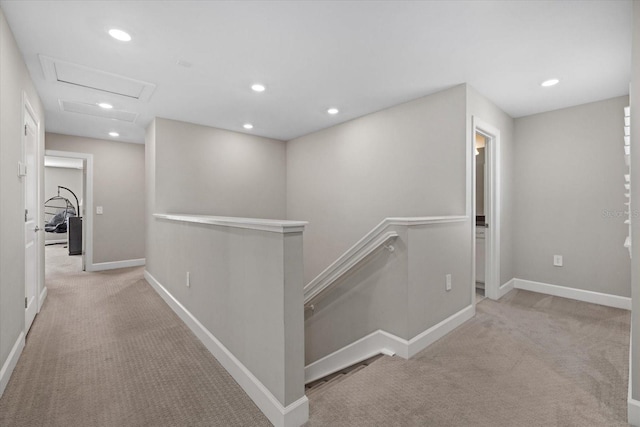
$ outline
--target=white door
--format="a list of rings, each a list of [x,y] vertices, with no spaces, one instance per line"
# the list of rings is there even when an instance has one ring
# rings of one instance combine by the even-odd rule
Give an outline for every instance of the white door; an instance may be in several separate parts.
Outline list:
[[[25,224],[24,234],[25,238],[25,333],[29,331],[38,310],[37,290],[38,286],[38,244],[39,240],[38,213],[38,163],[37,155],[38,131],[36,122],[29,109],[25,108],[25,121],[23,131],[23,163],[22,172],[23,176]]]
[[[86,159],[83,159],[82,180],[82,187],[81,202],[80,211],[78,215],[84,218],[82,222],[82,271],[86,271],[85,249],[85,245],[87,233],[87,218],[85,206],[87,202],[87,188],[88,178],[87,171],[88,167]]]

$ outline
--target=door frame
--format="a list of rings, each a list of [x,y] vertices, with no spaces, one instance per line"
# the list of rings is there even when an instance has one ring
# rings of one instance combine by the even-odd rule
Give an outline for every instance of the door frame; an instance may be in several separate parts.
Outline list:
[[[478,132],[489,139],[485,147],[485,159],[486,165],[485,184],[485,221],[488,226],[485,230],[485,296],[493,300],[499,299],[506,291],[500,287],[500,255],[501,199],[500,171],[501,167],[501,153],[500,130],[496,127],[475,116],[472,116],[471,150],[470,150],[472,170],[471,197],[472,246],[473,296],[475,304],[475,285],[476,263],[475,259],[476,253],[475,249],[476,241],[476,210],[475,206],[476,190],[475,143],[475,136]]]
[[[34,174],[36,199],[34,216],[36,225],[38,227],[43,224],[43,220],[44,216],[42,207],[43,201],[43,160],[42,147],[43,143],[41,135],[42,127],[41,120],[32,105],[26,92],[22,90],[21,132],[21,162],[24,162],[24,153],[26,141],[26,136],[24,130],[26,123],[27,115],[29,115],[35,124],[35,138],[36,138],[34,155],[36,167],[34,171],[28,172]],[[43,261],[44,245],[44,240],[41,232],[36,231],[34,240],[35,250],[35,281],[36,288],[35,292],[36,316],[41,309],[47,294],[47,290],[44,284],[44,265]],[[23,199],[26,195],[26,184],[23,179],[22,185],[23,187],[22,194]],[[25,312],[25,336],[31,325],[27,325]],[[27,201],[23,200],[23,209]],[[25,286],[25,300],[27,297]]]
[[[83,248],[82,261],[83,271],[94,271],[93,262],[93,172],[93,154],[85,153],[73,152],[54,150],[45,150],[44,156],[64,157],[83,160],[86,172],[86,182],[83,188],[84,197],[81,215],[83,219]]]

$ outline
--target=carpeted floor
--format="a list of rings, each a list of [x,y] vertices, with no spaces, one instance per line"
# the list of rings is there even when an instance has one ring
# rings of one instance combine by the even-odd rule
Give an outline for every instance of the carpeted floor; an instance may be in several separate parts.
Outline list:
[[[0,400],[0,426],[119,426],[270,426],[269,422],[224,369],[143,279],[141,267],[97,273],[80,272],[80,257],[68,257],[61,246],[47,247],[47,284],[49,295],[28,336],[26,346],[4,394]]]
[[[625,426],[630,312],[522,291],[513,291],[498,302],[485,299],[477,306],[477,316],[408,361],[395,357],[382,357],[368,366],[310,395],[310,426]],[[269,426],[269,422],[222,367],[143,279],[141,267],[97,273],[80,272],[80,257],[68,257],[62,247],[47,248],[47,285],[50,293],[28,336],[26,347],[0,403],[0,426]]]
[[[333,386],[310,396],[310,427],[326,426],[627,426],[626,415],[630,312],[525,291],[515,290],[498,302],[485,299],[477,307],[477,316],[408,361],[395,357],[384,357]]]

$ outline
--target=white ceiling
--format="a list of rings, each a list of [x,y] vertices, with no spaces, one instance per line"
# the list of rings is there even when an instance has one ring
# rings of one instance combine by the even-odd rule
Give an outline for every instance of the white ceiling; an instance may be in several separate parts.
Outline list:
[[[465,82],[469,83],[514,118],[626,94],[630,78],[631,34],[631,1],[436,1],[414,2],[392,1],[234,1],[1,1],[0,6],[6,15],[46,109],[46,131],[108,139],[108,131],[119,131],[119,140],[144,143],[144,128],[157,116],[286,140]],[[157,85],[148,102],[45,79],[39,55]],[[104,101],[112,103],[116,109],[138,114],[134,123],[62,111],[59,100],[93,105]],[[134,39],[129,43],[115,41],[106,32],[113,26],[128,31]],[[562,82],[553,88],[540,88],[540,82],[555,76]],[[268,87],[264,93],[251,92],[250,85],[259,81]],[[325,113],[330,105],[341,109],[335,117]],[[250,132],[241,127],[245,121],[255,124]],[[190,63],[190,68],[178,64],[178,60]]]

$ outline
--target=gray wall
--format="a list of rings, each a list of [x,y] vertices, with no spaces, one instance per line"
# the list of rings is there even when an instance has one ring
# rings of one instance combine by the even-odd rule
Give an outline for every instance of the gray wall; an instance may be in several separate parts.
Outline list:
[[[93,263],[120,261],[145,258],[144,173],[144,145],[134,144],[49,133],[47,133],[45,144],[46,150],[53,150],[93,154],[94,164],[93,191],[93,206],[103,206],[104,214],[93,216]]]
[[[466,99],[465,84],[444,91],[353,120],[288,142],[287,147],[287,218],[309,221],[304,238],[305,283],[310,281],[386,217],[409,216],[464,215],[466,199],[465,175],[466,165],[465,103]]]
[[[632,150],[631,155],[632,159],[631,180],[632,184],[631,191],[631,208],[633,212],[640,212],[640,167],[640,119],[640,2],[634,0],[633,7],[633,30],[631,86],[630,94],[631,114]],[[640,219],[636,218],[632,223],[632,248],[633,258],[631,274],[632,282],[632,349],[631,353],[632,369],[630,375],[630,383],[632,387],[632,397],[640,401],[640,261]]]
[[[493,103],[467,84],[467,130],[469,137],[473,139],[472,130],[472,117],[476,117],[500,130],[501,156],[500,162],[501,210],[500,247],[500,276],[499,284],[503,285],[514,277],[513,266],[513,236],[514,230],[512,205],[513,207],[514,182],[517,178],[514,173],[515,169],[513,164],[515,139],[513,119],[501,110]]]
[[[174,223],[153,218],[152,213],[198,213],[210,215],[276,219],[285,219],[285,142],[171,120],[156,118],[147,129],[145,149],[146,173],[146,270],[153,276],[251,371],[285,406],[302,397],[304,393],[302,270],[302,236],[224,227]],[[185,286],[186,270],[191,272],[191,288]]]
[[[11,350],[24,328],[24,300],[25,296],[24,279],[25,274],[24,251],[24,210],[22,182],[18,177],[16,167],[21,158],[22,113],[23,91],[25,92],[41,123],[40,141],[44,142],[44,111],[12,34],[3,14],[0,9],[0,201],[0,297],[0,366],[4,365]],[[41,276],[44,276],[44,265],[41,264]],[[42,289],[42,283],[39,283],[39,293]],[[42,260],[44,255],[42,250],[40,254]]]
[[[62,186],[68,188],[75,193],[80,203],[82,203],[83,196],[82,189],[82,183],[83,173],[81,169],[58,167],[44,167],[44,201],[58,195],[58,186]],[[45,233],[45,241],[56,240],[66,240],[67,236],[66,233],[61,234],[57,233]],[[75,198],[67,191],[61,188],[60,196],[68,199],[75,208],[76,204]],[[45,221],[52,219],[50,215],[45,215]],[[55,209],[45,209],[49,212],[55,212]],[[59,201],[55,206],[62,206]]]
[[[307,365],[380,329],[406,340],[410,340],[421,333],[472,304],[469,222],[462,222],[446,223],[412,226],[393,226],[388,230],[398,232],[398,237],[393,243],[395,250],[391,252],[381,249],[372,254],[356,268],[342,278],[332,291],[314,301],[314,311],[307,310],[305,325],[305,357]],[[445,274],[452,274],[452,288],[449,292],[445,290]]]
[[[161,252],[160,259],[154,258],[153,271],[147,265],[147,271],[241,362],[285,407],[304,396],[302,258],[302,233],[285,234],[265,231],[169,221],[154,218],[155,243]],[[190,287],[185,287],[186,271],[190,271]]]
[[[155,123],[156,135],[156,210],[163,213],[185,213],[272,219],[285,219],[285,182],[286,178],[285,143],[281,141],[166,119],[158,118]]]
[[[623,245],[628,229],[623,223],[624,201],[624,175],[626,171],[623,148],[623,109],[628,103],[627,96],[516,119],[515,181],[514,206],[515,232],[514,259],[515,277],[523,279],[626,297],[630,297],[630,263],[628,253]],[[564,255],[564,267],[553,267],[553,254]]]

